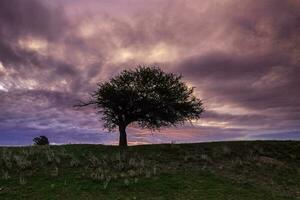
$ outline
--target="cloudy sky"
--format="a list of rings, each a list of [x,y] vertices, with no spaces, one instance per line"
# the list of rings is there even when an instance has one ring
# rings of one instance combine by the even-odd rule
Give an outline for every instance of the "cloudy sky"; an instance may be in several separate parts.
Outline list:
[[[173,142],[194,142],[219,140],[284,139],[300,139],[300,0],[242,0],[75,0],[0,0],[0,145],[14,145],[31,144],[34,136],[47,135],[52,143],[94,143],[115,144],[119,135],[110,133],[103,129],[101,121],[92,108],[88,108],[77,110],[72,107],[79,100],[86,99],[89,93],[95,89],[97,82],[105,81],[122,70],[140,65],[157,65],[167,72],[181,73],[188,85],[196,87],[196,95],[203,100],[206,110],[201,120],[193,124],[187,124],[182,127],[163,129],[159,132],[152,132],[132,126],[128,130],[130,144]]]

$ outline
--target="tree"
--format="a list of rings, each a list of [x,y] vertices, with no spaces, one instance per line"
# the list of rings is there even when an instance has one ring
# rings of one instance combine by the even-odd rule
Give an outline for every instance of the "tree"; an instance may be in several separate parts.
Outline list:
[[[33,140],[33,141],[35,145],[49,145],[49,141],[47,137],[45,136],[38,136],[40,137],[35,137]]]
[[[101,115],[104,122],[104,127],[112,130],[118,127],[120,135],[119,140],[119,146],[127,146],[127,142],[126,127],[130,124],[135,123],[143,128],[148,128],[152,130],[158,129],[161,127],[175,126],[191,120],[199,119],[204,110],[202,102],[193,95],[194,88],[190,88],[181,80],[183,76],[170,73],[165,73],[159,67],[139,66],[137,68],[123,71],[118,75],[112,78],[107,82],[99,83],[97,90],[92,93],[89,101],[80,103],[74,107],[81,107],[93,104]]]

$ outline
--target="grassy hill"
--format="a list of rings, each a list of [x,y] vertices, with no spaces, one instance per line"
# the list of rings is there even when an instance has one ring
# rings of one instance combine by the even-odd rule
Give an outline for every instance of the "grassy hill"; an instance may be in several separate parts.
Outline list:
[[[126,150],[121,150],[117,147],[112,146],[92,145],[35,146],[29,147],[0,147],[0,199],[121,199],[127,200],[139,199],[178,199],[213,200],[217,199],[244,200],[267,200],[271,199],[286,200],[300,199],[300,142],[253,141],[255,142],[226,142],[190,144],[147,145],[130,147]]]

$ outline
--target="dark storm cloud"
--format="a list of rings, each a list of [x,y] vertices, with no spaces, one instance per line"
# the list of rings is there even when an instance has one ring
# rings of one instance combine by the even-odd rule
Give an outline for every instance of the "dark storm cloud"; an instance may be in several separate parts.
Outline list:
[[[297,32],[299,32],[300,24],[300,17],[299,10],[300,8],[299,1],[295,0],[289,0],[285,1],[277,0],[265,0],[258,2],[254,3],[251,1],[247,1],[242,5],[238,5],[241,11],[238,15],[234,17],[234,21],[244,29],[254,33],[258,36],[263,33],[258,31],[257,26],[261,22],[271,26],[275,38],[284,39],[289,39],[292,37],[296,36]]]
[[[40,88],[48,88],[60,81],[66,81],[68,85],[64,86],[72,89],[77,81],[79,73],[74,63],[71,62],[72,60],[58,58],[54,55],[52,55],[54,51],[59,51],[59,47],[49,47],[45,46],[44,49],[31,49],[26,46],[24,48],[21,44],[25,39],[25,45],[41,45],[39,44],[35,44],[36,40],[42,40],[43,45],[63,45],[68,44],[68,40],[76,37],[71,35],[67,35],[67,31],[72,32],[72,26],[70,22],[66,17],[62,8],[48,4],[42,1],[34,0],[23,1],[19,0],[4,0],[0,2],[0,21],[1,25],[0,30],[0,61],[3,65],[5,69],[12,69],[14,73],[9,76],[11,77],[15,76],[15,80],[20,80],[21,82],[25,79],[30,79],[36,81]]]
[[[50,40],[55,40],[61,37],[64,33],[67,22],[63,16],[61,9],[57,8],[50,8],[45,5],[40,1],[34,0],[28,0],[24,1],[16,0],[2,0],[0,3],[0,21],[1,25],[0,30],[0,60],[5,63],[12,63],[25,62],[28,56],[27,52],[21,51],[16,45],[20,37],[31,36],[41,37]]]
[[[62,26],[66,25],[61,10],[57,8],[50,8],[45,5],[40,1],[36,0],[28,0],[24,1],[16,0],[2,0],[0,3],[0,11],[1,30],[2,34],[6,34],[13,37],[24,35],[31,34],[49,38],[57,38],[57,34],[62,34],[64,30]]]
[[[300,118],[299,115],[300,103],[300,96],[298,92],[300,80],[299,75],[299,64],[291,57],[276,53],[277,54],[257,55],[240,55],[223,53],[217,52],[188,59],[179,64],[178,68],[186,77],[190,81],[196,85],[201,92],[204,99],[207,98],[208,104],[213,102],[220,106],[225,105],[230,105],[233,110],[229,109],[225,110],[227,114],[210,111],[208,107],[208,112],[203,115],[204,119],[219,122],[226,122],[230,125],[239,127],[243,125],[245,129],[251,128],[257,131],[298,130]],[[251,113],[243,112],[231,114],[235,107],[249,110]],[[218,109],[222,112],[222,108]]]
[[[4,0],[0,2],[0,21],[1,25],[0,30],[0,61],[3,65],[5,69],[14,71],[9,76],[14,78],[15,82],[18,81],[22,82],[24,79],[28,79],[36,81],[40,88],[45,88],[58,81],[65,80],[71,83],[73,78],[77,76],[77,70],[69,61],[60,59],[46,53],[51,50],[46,47],[44,54],[40,49],[36,50],[21,46],[23,40],[28,40],[26,45],[36,45],[33,40],[37,39],[43,41],[44,45],[49,44],[63,43],[66,36],[66,32],[71,29],[71,25],[64,15],[62,8],[47,5],[45,2],[34,0],[23,1],[17,0]]]
[[[278,53],[263,55],[259,54],[249,55],[241,55],[216,52],[191,58],[186,60],[179,65],[178,70],[186,76],[191,81],[202,86],[201,89],[207,97],[215,97],[221,100],[223,98],[224,101],[228,100],[242,105],[248,107],[260,109],[265,108],[264,109],[282,106],[282,107],[299,106],[300,95],[297,93],[299,80],[299,63],[293,63],[293,59]]]
[[[52,116],[56,113],[50,112],[54,109],[61,112],[71,110],[73,105],[76,103],[76,96],[72,96],[72,94],[65,93],[52,91],[38,90],[14,90],[16,91],[4,92],[0,92],[0,109],[1,111],[0,122],[3,126],[9,124],[18,125],[14,123],[17,121],[21,122],[27,122],[34,119],[38,121],[42,120],[41,116],[34,116],[37,115],[43,115],[45,118],[45,120],[56,119],[54,118],[58,116]]]

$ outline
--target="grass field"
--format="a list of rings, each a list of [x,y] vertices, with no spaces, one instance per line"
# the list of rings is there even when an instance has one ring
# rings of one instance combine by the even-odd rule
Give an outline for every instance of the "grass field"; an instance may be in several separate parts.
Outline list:
[[[179,144],[132,146],[126,150],[113,146],[91,145],[36,146],[28,147],[0,147],[0,199],[121,199],[127,200],[141,199],[177,199],[214,200],[218,199],[225,200],[267,200],[271,199],[286,200],[300,199],[300,142],[253,141],[255,142],[226,142],[191,144]]]

